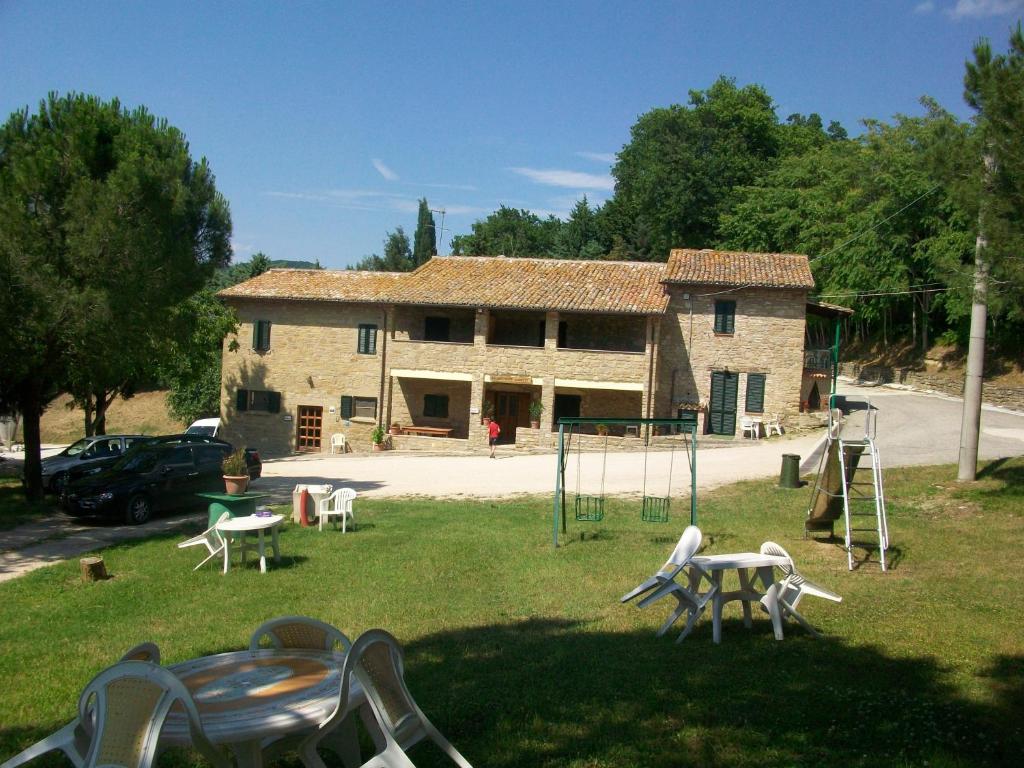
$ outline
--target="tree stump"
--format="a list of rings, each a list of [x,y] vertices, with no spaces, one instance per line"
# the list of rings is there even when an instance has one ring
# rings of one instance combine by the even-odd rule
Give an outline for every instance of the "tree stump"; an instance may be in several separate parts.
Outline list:
[[[106,580],[108,576],[102,556],[80,558],[81,578],[83,582]]]

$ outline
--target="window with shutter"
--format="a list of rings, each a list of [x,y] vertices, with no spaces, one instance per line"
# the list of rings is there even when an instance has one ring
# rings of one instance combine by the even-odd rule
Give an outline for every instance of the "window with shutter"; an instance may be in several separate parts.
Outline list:
[[[241,411],[248,411],[248,390],[242,389],[238,389],[236,393],[236,410]]]
[[[353,415],[353,396],[342,396],[340,403],[341,419],[351,419]]]
[[[267,391],[239,389],[236,393],[236,410],[241,411],[259,411],[271,413],[280,413],[281,399],[281,393],[274,391]]]
[[[376,354],[376,337],[378,326],[373,324],[359,324],[358,331],[357,352],[360,354],[367,354],[371,355]]]
[[[424,396],[424,402],[423,413],[424,417],[447,418],[449,414],[449,396],[445,395],[434,395],[428,394]]]
[[[355,417],[368,418],[375,418],[376,414],[377,398],[353,397],[353,411]]]
[[[749,413],[762,413],[764,409],[764,396],[766,376],[762,374],[749,373],[747,377],[746,399],[745,410]]]
[[[733,334],[734,330],[736,301],[715,301],[715,317],[714,332],[722,334]]]
[[[266,351],[270,349],[270,341],[271,325],[270,321],[262,320],[256,320],[253,326],[253,349],[257,351]]]

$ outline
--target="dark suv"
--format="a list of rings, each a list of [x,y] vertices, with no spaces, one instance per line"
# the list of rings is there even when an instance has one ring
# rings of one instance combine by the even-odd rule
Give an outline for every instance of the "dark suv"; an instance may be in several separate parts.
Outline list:
[[[70,515],[82,517],[87,516],[120,517],[130,524],[145,523],[155,512],[178,507],[196,506],[202,502],[195,493],[224,491],[222,461],[233,449],[229,443],[217,440],[198,442],[176,440],[176,436],[169,436],[135,446],[111,467],[96,474],[70,481],[65,487],[61,500],[62,506]],[[250,466],[250,474],[258,477],[259,468]],[[256,453],[247,451],[247,458]]]

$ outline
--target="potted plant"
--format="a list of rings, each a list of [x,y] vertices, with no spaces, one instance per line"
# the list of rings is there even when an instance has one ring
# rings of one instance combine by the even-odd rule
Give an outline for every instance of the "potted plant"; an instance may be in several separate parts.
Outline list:
[[[239,449],[225,457],[222,463],[223,478],[225,482],[226,492],[231,495],[241,495],[245,493],[249,480],[248,470],[243,449]]]
[[[531,429],[540,429],[540,418],[544,410],[543,403],[539,400],[532,400],[529,406],[529,412]]]
[[[384,445],[385,429],[380,425],[376,425],[371,434],[371,439],[373,446],[372,450],[376,452],[384,450]]]
[[[608,425],[603,423],[598,423],[595,427],[596,435],[604,436],[608,435],[609,429]]]
[[[488,426],[493,418],[494,406],[493,401],[485,400],[482,409],[482,422],[484,426]]]
[[[390,426],[390,435],[402,435],[402,430],[401,426],[399,422],[395,421]]]

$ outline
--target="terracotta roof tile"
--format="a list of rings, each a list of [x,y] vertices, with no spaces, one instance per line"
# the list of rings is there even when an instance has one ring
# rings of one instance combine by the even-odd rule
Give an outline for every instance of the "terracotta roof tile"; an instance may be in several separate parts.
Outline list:
[[[408,275],[402,273],[337,270],[287,269],[273,268],[254,278],[220,291],[217,296],[225,298],[277,299],[365,303],[388,302],[395,286]]]
[[[659,263],[560,260],[556,259],[485,257],[435,257],[415,271],[402,285],[402,294],[395,298],[396,303],[434,304],[532,310],[547,310],[636,314],[662,314],[667,306],[667,296],[661,284],[664,274],[664,265]]]
[[[664,279],[664,283],[693,283],[710,285],[813,289],[814,281],[806,255],[796,254],[758,253],[688,249],[673,249],[670,254]]]
[[[223,290],[217,295],[230,299],[274,299],[483,307],[529,310],[547,310],[633,314],[662,314],[667,306],[667,296],[661,283],[665,272],[665,264],[655,263],[557,260],[553,259],[451,256],[433,258],[413,273],[397,273],[315,270],[272,269],[250,280]]]

